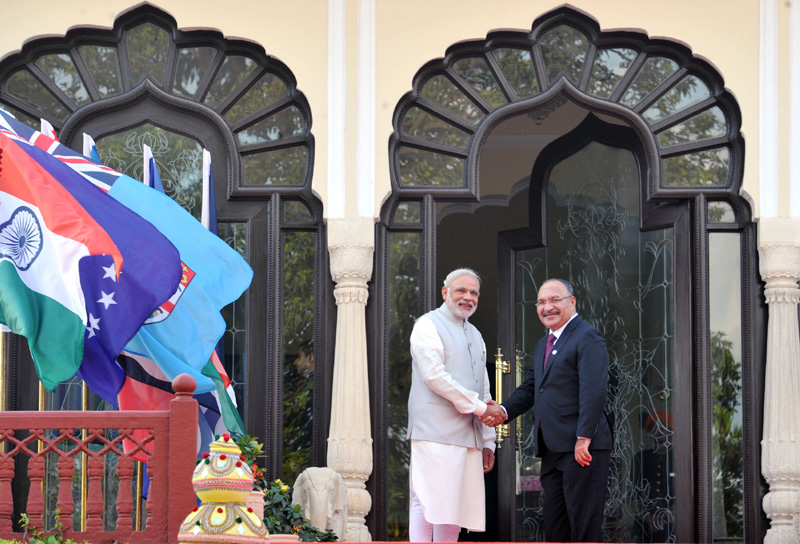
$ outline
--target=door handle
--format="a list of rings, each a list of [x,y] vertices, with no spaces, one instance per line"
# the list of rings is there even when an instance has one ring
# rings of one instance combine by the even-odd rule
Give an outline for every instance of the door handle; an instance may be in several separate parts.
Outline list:
[[[498,404],[503,402],[503,375],[511,372],[511,366],[510,362],[503,359],[502,349],[498,347],[495,357],[495,399]],[[496,432],[497,436],[496,440],[498,449],[502,446],[503,441],[510,436],[510,428],[508,423],[501,423],[496,428]]]

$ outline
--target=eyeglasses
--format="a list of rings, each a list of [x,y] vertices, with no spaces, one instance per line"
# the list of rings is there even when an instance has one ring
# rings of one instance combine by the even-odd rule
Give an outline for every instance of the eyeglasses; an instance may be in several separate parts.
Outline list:
[[[469,290],[465,288],[461,287],[459,288],[454,288],[453,290],[457,295],[462,297],[468,294],[468,293],[472,295],[473,297],[478,298],[480,294],[481,293],[477,290]]]
[[[560,297],[554,297],[550,299],[546,300],[538,300],[535,305],[539,308],[544,307],[549,304],[554,306],[558,303],[566,299],[572,298],[570,296],[564,296]]]

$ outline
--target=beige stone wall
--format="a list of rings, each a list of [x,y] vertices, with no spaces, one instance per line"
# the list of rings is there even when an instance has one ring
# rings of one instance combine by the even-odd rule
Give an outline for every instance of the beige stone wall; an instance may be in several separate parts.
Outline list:
[[[392,114],[399,98],[411,89],[413,75],[425,62],[443,56],[448,46],[462,40],[483,38],[491,29],[508,28],[529,30],[536,18],[562,4],[548,0],[506,0],[501,3],[488,3],[484,0],[375,0],[376,80],[375,137],[375,216],[390,190],[387,153]],[[577,0],[570,4],[592,15],[603,29],[640,28],[652,36],[667,37],[684,42],[697,54],[711,61],[723,75],[727,86],[738,99],[743,115],[742,131],[746,139],[744,188],[758,206],[759,76],[759,3],[755,0],[676,0],[669,2],[650,0],[615,0],[611,2]],[[230,2],[199,2],[195,0],[164,0],[154,4],[170,13],[181,28],[215,28],[227,36],[255,41],[291,68],[311,105],[316,146],[314,189],[326,204],[328,169],[328,0],[234,0]],[[48,2],[41,0],[14,1],[3,1],[4,32],[0,36],[0,57],[20,48],[25,41],[40,35],[63,35],[71,26],[88,24],[109,27],[120,13],[135,5],[127,0]],[[355,108],[360,98],[356,96],[357,64],[356,57],[358,21],[356,0],[347,0],[347,106],[345,138],[347,197],[345,216],[357,216],[355,205],[356,135]],[[788,143],[784,143],[780,173],[781,215],[788,215]],[[788,53],[780,57],[782,85],[781,109],[788,108]],[[781,51],[787,51],[788,27],[782,23]],[[780,19],[785,21],[786,6],[780,2]],[[782,138],[783,143],[788,140],[788,127]]]

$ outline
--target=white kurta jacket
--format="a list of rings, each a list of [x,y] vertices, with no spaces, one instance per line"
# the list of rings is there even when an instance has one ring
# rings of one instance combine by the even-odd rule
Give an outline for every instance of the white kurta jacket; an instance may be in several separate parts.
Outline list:
[[[466,320],[456,316],[444,305],[419,318],[411,334],[412,382],[409,397],[408,438],[412,440],[411,486],[419,498],[427,521],[436,524],[455,524],[476,531],[485,530],[482,448],[495,449],[495,430],[482,424],[476,416],[485,413],[487,400],[491,399],[486,362],[485,343],[476,328]]]

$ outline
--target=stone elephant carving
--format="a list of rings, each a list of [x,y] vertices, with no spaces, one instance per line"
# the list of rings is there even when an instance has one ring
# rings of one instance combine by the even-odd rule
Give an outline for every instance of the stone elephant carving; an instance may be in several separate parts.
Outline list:
[[[346,533],[348,513],[347,502],[347,488],[341,475],[331,468],[325,467],[309,467],[300,474],[295,482],[292,499],[293,503],[301,506],[304,516],[310,521],[311,525],[323,530],[330,529],[342,540]]]

